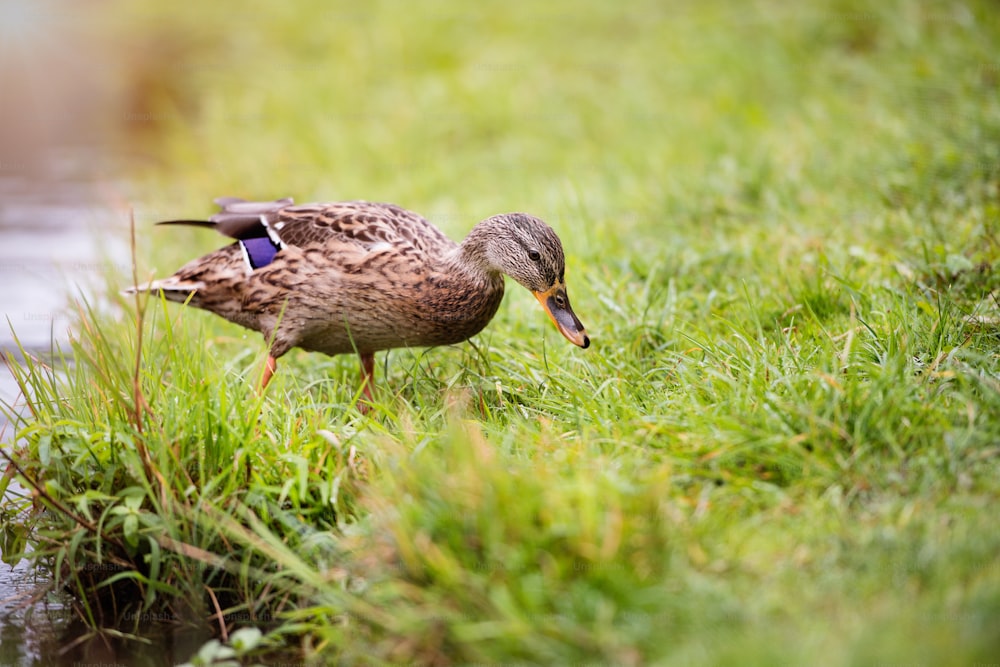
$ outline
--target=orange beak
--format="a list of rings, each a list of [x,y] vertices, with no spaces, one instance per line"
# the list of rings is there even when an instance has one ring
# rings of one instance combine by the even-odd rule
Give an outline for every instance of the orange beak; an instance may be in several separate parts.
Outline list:
[[[533,293],[562,335],[574,344],[582,348],[587,348],[590,344],[589,338],[586,334],[584,327],[572,310],[565,287],[561,285],[556,285],[549,289]]]

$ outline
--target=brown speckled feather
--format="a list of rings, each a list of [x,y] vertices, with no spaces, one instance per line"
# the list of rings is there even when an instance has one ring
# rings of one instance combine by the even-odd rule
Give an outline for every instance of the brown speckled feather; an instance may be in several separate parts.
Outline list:
[[[301,247],[324,243],[331,239],[341,242],[352,241],[368,246],[386,242],[399,249],[409,247],[426,256],[437,256],[455,248],[456,244],[421,216],[391,204],[355,201],[326,204],[315,204],[285,207],[268,216],[268,224],[284,243]]]

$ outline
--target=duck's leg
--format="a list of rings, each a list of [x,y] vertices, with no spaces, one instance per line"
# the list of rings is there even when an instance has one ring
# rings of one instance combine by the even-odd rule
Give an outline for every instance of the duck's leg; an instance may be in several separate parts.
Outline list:
[[[371,405],[374,401],[373,389],[374,385],[374,353],[359,353],[362,369],[362,394],[358,403],[358,408],[363,414],[368,412]]]
[[[276,370],[277,359],[272,355],[268,355],[258,389],[259,392],[263,392],[273,376]]]

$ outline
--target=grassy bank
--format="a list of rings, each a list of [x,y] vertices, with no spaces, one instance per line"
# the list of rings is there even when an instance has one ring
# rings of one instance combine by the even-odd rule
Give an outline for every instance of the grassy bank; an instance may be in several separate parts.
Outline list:
[[[252,391],[265,354],[260,338],[201,313],[151,299],[94,311],[82,305],[69,363],[57,372],[30,358],[15,367],[26,394],[15,459],[35,498],[5,510],[6,558],[27,543],[79,597],[89,622],[133,632],[152,614],[181,628],[208,628],[250,660],[259,651],[292,650],[315,662],[459,664],[970,664],[995,661],[1000,649],[1000,532],[996,515],[1000,429],[1000,96],[1000,21],[987,5],[899,1],[880,6],[787,7],[781,3],[638,4],[626,11],[598,3],[403,9],[385,2],[360,11],[313,2],[246,13],[225,2],[189,13],[133,2],[114,20],[149,37],[135,61],[156,74],[137,104],[149,106],[149,134],[130,134],[130,147],[156,160],[135,175],[139,276],[162,275],[223,241],[203,231],[152,228],[153,220],[206,214],[213,196],[388,200],[425,214],[455,239],[493,212],[524,209],[548,221],[565,241],[569,290],[595,345],[583,352],[562,340],[529,295],[513,286],[494,322],[469,345],[379,355],[380,405],[365,417],[354,410],[357,360],[290,353],[263,398]],[[132,276],[110,276],[110,292],[132,283]]]

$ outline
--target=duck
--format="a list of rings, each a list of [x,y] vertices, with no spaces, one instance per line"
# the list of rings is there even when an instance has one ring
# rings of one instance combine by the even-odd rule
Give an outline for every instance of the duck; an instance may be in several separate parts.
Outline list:
[[[487,218],[475,225],[460,244],[453,241],[424,217],[394,204],[364,201],[295,204],[291,197],[265,202],[226,197],[214,200],[221,210],[206,220],[192,219],[165,220],[158,225],[188,225],[214,229],[234,242],[187,263],[170,276],[126,289],[126,293],[156,293],[169,300],[204,310],[263,335],[269,353],[257,387],[263,392],[277,370],[277,360],[293,348],[330,355],[357,353],[362,368],[358,406],[365,410],[374,403],[374,353],[395,348],[428,347],[461,343],[482,331],[496,314],[505,292],[504,274],[531,291],[562,336],[581,349],[590,347],[590,337],[571,307],[565,280],[565,254],[555,230],[538,218],[524,213],[504,213]]]

